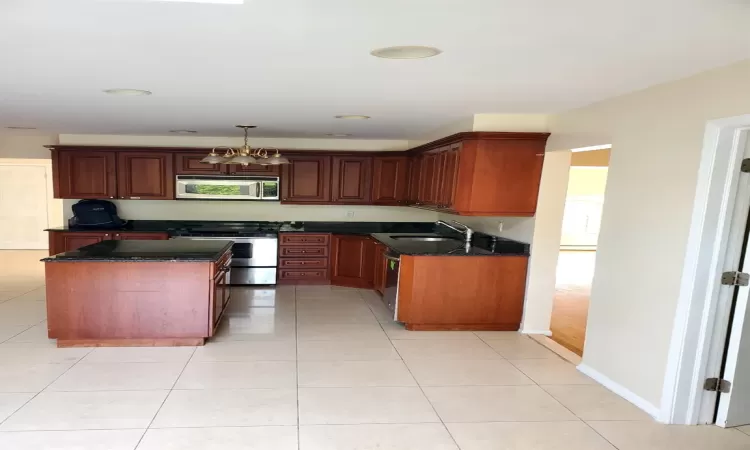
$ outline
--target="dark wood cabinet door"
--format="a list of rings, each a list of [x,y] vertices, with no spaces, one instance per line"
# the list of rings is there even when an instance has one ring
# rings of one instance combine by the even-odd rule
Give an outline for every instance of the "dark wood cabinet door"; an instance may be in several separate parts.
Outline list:
[[[228,172],[226,165],[201,163],[201,161],[206,155],[202,153],[186,152],[184,153],[176,153],[174,156],[174,166],[175,174],[180,175],[222,175]]]
[[[437,205],[435,193],[436,189],[436,179],[439,173],[438,164],[438,156],[435,152],[429,154],[425,154],[422,161],[420,172],[420,184],[418,198],[419,204],[430,205]]]
[[[331,156],[318,156],[297,156],[289,157],[291,164],[283,165],[281,178],[282,184],[282,203],[331,203]]]
[[[213,283],[213,292],[211,298],[210,297],[212,311],[211,318],[211,322],[209,327],[211,336],[213,335],[213,331],[217,328],[221,319],[228,294],[229,289],[227,283],[227,272],[222,270],[215,278]]]
[[[49,251],[50,255],[76,250],[82,247],[112,239],[112,233],[96,232],[50,232],[49,238]]]
[[[117,240],[168,240],[169,238],[168,233],[150,232],[114,232],[113,238]]]
[[[374,257],[374,244],[370,237],[346,235],[333,235],[331,249],[331,284],[342,286],[365,288],[371,287],[374,273],[373,265]]]
[[[332,159],[332,199],[334,203],[357,204],[359,203],[366,204],[370,203],[371,197],[372,173],[372,157],[346,156],[334,156]]]
[[[53,155],[53,171],[57,193],[56,198],[81,199],[111,199],[116,197],[117,190],[115,169],[116,165],[116,152],[110,152],[78,150],[62,150]]]
[[[406,203],[408,193],[409,161],[408,157],[374,157],[373,174],[372,203],[388,205],[400,205]]]
[[[437,204],[439,209],[448,209],[452,208],[454,202],[457,178],[459,155],[459,146],[454,146],[439,153],[439,180],[436,187],[437,191]]]
[[[132,199],[169,200],[174,199],[174,175],[172,154],[156,152],[151,153],[135,152],[117,152],[117,169],[118,197],[122,199]]]
[[[387,249],[385,245],[379,243],[375,243],[374,260],[374,265],[373,286],[375,290],[381,294],[383,294],[385,287],[387,268],[387,261],[384,256]]]
[[[251,164],[246,166],[235,164],[233,165],[228,165],[228,173],[235,175],[248,175],[271,176],[278,176],[280,172],[280,165],[267,165]]]
[[[418,156],[411,159],[409,174],[408,203],[411,204],[415,204],[419,203],[420,184],[421,176],[421,169],[423,157],[422,156]]]

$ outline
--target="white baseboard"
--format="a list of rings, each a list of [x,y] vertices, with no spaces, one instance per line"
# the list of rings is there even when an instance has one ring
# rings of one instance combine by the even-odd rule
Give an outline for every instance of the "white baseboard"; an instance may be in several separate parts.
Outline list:
[[[660,415],[660,409],[656,406],[619,384],[584,363],[577,366],[578,370],[596,381],[605,387],[647,413],[654,418],[658,420]]]
[[[549,330],[532,330],[522,329],[518,331],[523,334],[536,334],[540,335],[551,336],[552,332]]]

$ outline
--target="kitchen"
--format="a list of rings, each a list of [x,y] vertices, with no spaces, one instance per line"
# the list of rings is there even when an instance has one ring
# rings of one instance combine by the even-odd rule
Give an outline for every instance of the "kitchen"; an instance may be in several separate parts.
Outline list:
[[[136,261],[149,267],[198,257],[190,252],[190,243],[215,244],[209,259],[218,269],[207,269],[213,282],[183,313],[200,315],[202,325],[188,333],[177,324],[171,330],[166,317],[150,326],[110,317],[118,327],[75,327],[85,318],[93,323],[107,323],[94,299],[113,293],[111,286],[82,281],[80,286],[47,284],[50,337],[58,337],[58,345],[199,345],[219,330],[222,314],[231,302],[229,286],[330,285],[377,291],[396,320],[411,330],[518,330],[521,318],[530,245],[475,231],[458,221],[334,222],[292,220],[287,222],[231,221],[132,220],[121,226],[104,230],[81,222],[49,231],[51,257],[45,259],[50,274],[60,266],[110,267],[123,261],[130,271]],[[245,130],[245,146],[234,149],[60,145],[51,146],[55,198],[67,199],[121,199],[141,203],[155,200],[181,202],[218,200],[229,207],[242,206],[252,216],[252,205],[276,201],[283,205],[375,205],[443,213],[459,216],[534,216],[547,133],[466,132],[448,136],[400,153],[257,149],[249,146]],[[120,283],[122,298],[132,298],[132,289],[167,295],[166,286],[131,288],[127,283]],[[151,315],[147,306],[133,306],[139,318]],[[220,251],[231,241],[231,258]]]

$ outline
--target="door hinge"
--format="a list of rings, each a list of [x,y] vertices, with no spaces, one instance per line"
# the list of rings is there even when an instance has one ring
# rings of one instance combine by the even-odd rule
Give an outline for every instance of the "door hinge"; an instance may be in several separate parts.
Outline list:
[[[729,393],[731,389],[731,383],[727,380],[716,378],[707,378],[704,383],[704,390],[712,392]]]
[[[738,286],[748,286],[750,283],[750,274],[734,271],[724,272],[721,277],[721,285]]]
[[[743,159],[741,163],[741,172],[750,172],[750,158],[745,158],[747,159]]]

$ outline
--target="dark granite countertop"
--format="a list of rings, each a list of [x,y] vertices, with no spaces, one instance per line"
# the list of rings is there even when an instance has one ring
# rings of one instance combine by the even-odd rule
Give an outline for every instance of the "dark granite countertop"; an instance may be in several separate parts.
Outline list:
[[[148,240],[113,240],[101,242],[80,248],[76,250],[62,253],[42,259],[46,262],[128,262],[153,261],[176,262],[189,262],[218,261],[225,252],[230,249],[233,243],[231,240]]]
[[[375,233],[432,233],[436,230],[434,222],[327,222],[307,221],[305,222],[297,222],[293,224],[286,223],[281,227],[280,232],[330,233],[337,234],[368,235]]]
[[[465,245],[464,237],[458,234],[414,233],[372,233],[372,237],[386,246],[394,253],[399,255],[424,256],[529,256],[529,245],[521,242],[488,235],[480,233],[475,234],[471,247],[467,249]],[[451,237],[455,240],[433,242],[415,241],[407,238],[411,236],[432,237]]]

